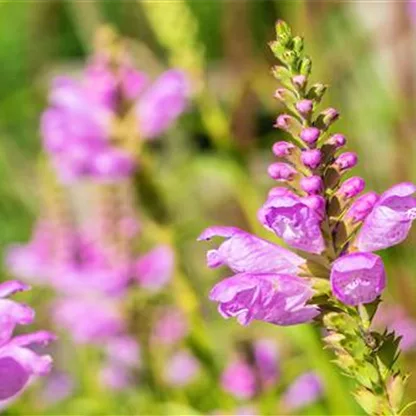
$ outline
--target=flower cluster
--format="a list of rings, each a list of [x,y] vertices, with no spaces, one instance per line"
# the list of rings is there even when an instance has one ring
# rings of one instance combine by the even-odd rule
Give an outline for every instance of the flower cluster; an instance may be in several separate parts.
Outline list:
[[[52,362],[52,358],[48,355],[39,355],[29,347],[37,345],[47,345],[50,341],[54,340],[54,336],[50,333],[45,331],[40,331],[23,335],[13,335],[14,330],[17,325],[26,325],[32,323],[34,318],[34,311],[26,305],[25,305],[6,298],[17,292],[28,290],[28,286],[17,281],[8,281],[0,285],[0,401],[11,399],[21,391],[34,377],[47,374],[50,370]]]
[[[219,236],[226,239],[219,247],[208,252],[207,261],[209,267],[228,266],[235,274],[217,284],[211,291],[210,298],[219,304],[218,309],[224,318],[235,317],[244,326],[257,319],[279,325],[292,325],[316,320],[323,323],[329,331],[326,341],[342,359],[340,365],[346,373],[357,379],[362,375],[357,367],[363,363],[372,367],[370,373],[380,371],[381,376],[365,374],[360,382],[363,387],[359,394],[364,395],[370,394],[377,409],[392,406],[392,397],[387,398],[374,389],[374,385],[395,382],[402,383],[405,379],[389,371],[395,362],[397,345],[394,334],[377,337],[368,330],[372,315],[364,305],[376,306],[386,285],[386,275],[382,259],[375,252],[400,243],[407,237],[416,214],[415,184],[402,182],[379,195],[372,191],[362,194],[366,184],[361,177],[349,175],[359,159],[355,153],[343,150],[347,142],[343,134],[330,132],[331,128],[340,115],[335,108],[317,109],[327,87],[319,83],[309,85],[311,59],[303,54],[303,39],[292,35],[290,28],[280,20],[276,26],[277,40],[270,43],[271,50],[284,65],[274,67],[272,73],[282,84],[274,96],[287,107],[290,113],[279,115],[274,126],[291,135],[290,141],[280,141],[274,144],[273,152],[278,160],[269,166],[267,174],[280,185],[271,189],[266,201],[257,214],[260,223],[280,241],[289,246],[289,250],[233,227],[210,227],[199,236],[200,241]],[[374,352],[393,343],[395,347],[387,360],[387,375],[374,360]],[[344,323],[348,317],[354,321],[348,328]]]
[[[134,193],[133,179],[140,156],[138,152],[143,141],[155,138],[168,128],[184,110],[187,104],[188,88],[186,77],[181,71],[170,70],[161,75],[155,83],[149,86],[148,77],[134,68],[121,40],[105,31],[98,36],[99,46],[86,68],[80,81],[59,77],[53,84],[50,96],[50,106],[42,116],[41,126],[44,149],[53,168],[46,167],[47,171],[44,187],[43,215],[36,225],[32,240],[27,244],[14,244],[6,254],[6,263],[11,273],[22,279],[47,285],[53,288],[57,295],[52,308],[52,317],[56,325],[67,330],[75,343],[96,345],[104,349],[105,363],[100,375],[104,385],[114,389],[121,389],[132,382],[140,361],[140,347],[130,327],[129,312],[125,306],[132,288],[138,287],[150,296],[158,292],[170,281],[175,265],[173,249],[169,244],[156,244],[152,238],[147,242],[142,237]],[[153,247],[147,253],[139,256],[135,250],[140,239],[141,245]]]
[[[112,181],[130,177],[136,167],[135,148],[139,145],[130,141],[154,139],[167,129],[185,109],[189,90],[187,80],[183,73],[177,70],[170,70],[161,75],[152,85],[146,74],[135,69],[128,55],[122,50],[123,46],[110,39],[106,42],[104,50],[98,50],[85,70],[81,79],[77,80],[67,77],[59,77],[54,80],[49,98],[50,106],[42,115],[41,128],[44,148],[51,157],[54,165],[62,181],[71,182],[79,178],[91,178],[97,180]],[[133,136],[126,144],[125,135]]]

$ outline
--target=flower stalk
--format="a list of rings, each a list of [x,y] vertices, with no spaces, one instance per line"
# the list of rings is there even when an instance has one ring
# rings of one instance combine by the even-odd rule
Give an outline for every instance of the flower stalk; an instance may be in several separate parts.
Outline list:
[[[280,185],[271,189],[265,203],[258,212],[258,218],[262,225],[290,246],[291,251],[233,227],[210,227],[201,234],[200,239],[206,241],[217,235],[226,239],[218,249],[210,250],[207,255],[208,267],[226,265],[237,274],[216,284],[210,295],[210,299],[219,303],[219,311],[225,318],[236,317],[241,324],[247,325],[253,320],[261,320],[277,325],[291,325],[314,321],[325,329],[324,343],[335,355],[334,361],[344,374],[356,381],[355,399],[369,415],[396,415],[403,411],[402,403],[407,376],[397,368],[400,338],[390,331],[376,332],[371,326],[386,285],[386,275],[382,259],[374,252],[402,242],[406,237],[416,216],[416,185],[402,182],[379,195],[372,191],[361,195],[366,183],[361,177],[349,175],[358,162],[356,153],[342,151],[347,141],[342,134],[330,132],[332,127],[339,117],[339,113],[335,108],[317,109],[328,87],[321,83],[309,84],[313,61],[303,53],[303,38],[293,35],[288,25],[282,21],[276,23],[276,39],[268,45],[281,64],[272,68],[272,74],[281,84],[274,96],[288,109],[288,113],[279,115],[274,126],[289,134],[289,140],[277,142],[272,148],[277,161],[269,166],[268,175]]]

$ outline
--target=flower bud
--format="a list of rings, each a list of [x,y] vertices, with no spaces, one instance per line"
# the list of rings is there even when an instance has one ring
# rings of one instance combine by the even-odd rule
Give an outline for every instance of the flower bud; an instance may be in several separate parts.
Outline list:
[[[291,30],[288,24],[284,21],[279,19],[276,23],[275,27],[276,35],[276,36],[280,43],[284,45],[288,44],[292,36]]]
[[[270,177],[276,180],[280,180],[291,181],[297,173],[296,169],[294,168],[290,165],[286,163],[282,163],[278,162],[271,164],[268,168],[268,173]]]
[[[310,73],[312,68],[312,62],[310,58],[308,57],[304,57],[301,62],[300,65],[300,72],[302,75],[309,76]]]
[[[296,197],[296,194],[291,190],[287,188],[281,187],[272,187],[268,193],[268,198],[278,197],[283,196],[289,196]]]
[[[300,138],[305,142],[310,145],[312,145],[316,143],[320,135],[320,131],[318,128],[314,127],[303,128],[300,134]]]
[[[283,130],[288,132],[293,135],[298,135],[301,129],[301,126],[298,120],[291,116],[287,114],[283,114],[279,116],[278,117],[275,124],[274,123],[274,127],[279,128]]]
[[[296,103],[296,108],[302,115],[306,115],[310,114],[313,109],[313,102],[312,100],[304,99]]]
[[[310,195],[302,198],[302,202],[310,208],[314,210],[314,211],[318,216],[321,221],[325,216],[325,204],[326,206],[325,198],[320,195]]]
[[[321,177],[316,175],[312,175],[314,176],[305,177],[301,179],[300,184],[302,190],[309,194],[317,194],[323,191],[323,182]]]
[[[305,75],[297,75],[293,77],[292,80],[293,85],[300,89],[302,89],[306,84],[307,79]]]
[[[337,148],[339,148],[345,145],[346,143],[346,139],[344,135],[338,133],[333,135],[327,140],[326,144],[331,145]]]
[[[316,125],[323,129],[328,129],[332,123],[336,121],[339,117],[339,113],[336,109],[332,108],[328,108],[319,114],[318,119],[317,117]]]
[[[295,149],[295,146],[291,143],[284,141],[279,141],[274,144],[272,148],[273,153],[278,157],[283,157],[290,156],[292,153],[293,149]]]
[[[372,191],[359,197],[352,205],[346,215],[346,217],[352,219],[353,222],[359,222],[363,221],[372,210],[379,198],[378,194]]]
[[[286,104],[294,104],[296,100],[296,98],[294,94],[290,91],[288,89],[282,88],[278,88],[275,92],[274,97],[278,99],[280,101]]]
[[[314,169],[318,167],[322,159],[322,154],[320,150],[318,149],[309,149],[311,150],[306,150],[302,152],[301,156],[301,160],[303,164],[307,167],[311,169]]]
[[[348,198],[352,198],[354,197],[363,191],[365,187],[365,180],[360,177],[352,177],[343,182],[338,191],[338,193],[341,197]]]
[[[345,171],[345,170],[353,168],[357,164],[358,160],[358,158],[356,154],[352,152],[345,152],[340,155],[336,158],[334,163],[337,168],[341,171]]]
[[[319,83],[317,83],[312,86],[308,92],[308,98],[311,99],[312,99],[319,103],[327,89],[327,86],[323,84]]]

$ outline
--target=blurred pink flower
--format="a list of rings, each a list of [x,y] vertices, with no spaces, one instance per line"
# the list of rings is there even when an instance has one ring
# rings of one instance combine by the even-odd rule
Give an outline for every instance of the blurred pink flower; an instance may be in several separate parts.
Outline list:
[[[185,350],[180,350],[170,357],[167,363],[164,372],[164,378],[166,383],[174,387],[181,387],[185,386],[189,384],[195,380],[200,370],[200,364],[193,355],[189,352]]]
[[[160,290],[169,282],[172,277],[174,266],[174,253],[172,248],[167,245],[160,245],[143,256],[136,262],[134,270],[135,278],[141,287],[152,292],[156,292]]]
[[[238,399],[250,399],[256,394],[256,377],[252,368],[246,363],[240,360],[236,360],[229,364],[222,374],[221,379],[221,385],[224,391],[228,392]]]

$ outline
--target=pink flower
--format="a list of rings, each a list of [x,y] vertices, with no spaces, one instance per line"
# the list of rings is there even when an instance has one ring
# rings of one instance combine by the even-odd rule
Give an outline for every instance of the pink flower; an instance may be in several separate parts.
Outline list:
[[[290,275],[266,273],[242,273],[223,280],[214,286],[210,294],[210,299],[219,303],[218,310],[224,318],[236,317],[240,324],[247,325],[253,320],[262,320],[277,325],[285,326],[308,322],[318,315],[319,311],[315,306],[306,304],[314,294],[306,280]]]
[[[382,194],[365,220],[362,227],[357,236],[354,245],[361,251],[374,251],[386,248],[401,243],[407,236],[409,232],[413,221],[416,217],[416,199],[413,195],[416,190],[416,186],[411,183],[401,183],[394,186]]]
[[[143,138],[150,139],[154,138],[171,126],[178,117],[185,109],[187,104],[189,92],[189,87],[188,82],[184,73],[178,70],[169,70],[160,76],[141,96],[136,108],[136,113],[139,124],[139,130],[140,134]]]
[[[256,391],[256,377],[251,367],[243,361],[239,360],[231,363],[224,371],[221,377],[221,385],[224,391],[228,392],[238,399],[249,399],[253,397]]]
[[[108,299],[102,298],[96,298],[77,297],[69,298],[63,298],[56,302],[53,317],[57,325],[61,326],[69,331],[76,343],[101,343],[110,339],[119,334],[124,332],[125,327],[125,323],[117,305]]]
[[[314,372],[308,372],[300,376],[292,383],[284,394],[283,401],[284,404],[287,409],[293,412],[317,401],[323,395],[323,387],[320,379]]]
[[[381,294],[385,287],[386,283],[386,279],[384,267],[382,260],[379,256],[371,253],[352,253],[339,258],[333,263],[330,278],[333,294],[342,302],[346,304],[355,306],[359,304],[363,304],[372,302]]]
[[[275,384],[279,376],[279,356],[275,341],[265,339],[261,339],[254,342],[254,353],[255,365],[260,379],[264,386],[268,387]]]
[[[269,198],[259,211],[258,217],[261,223],[267,228],[273,231],[289,245],[304,251],[319,254],[325,249],[325,243],[320,228],[320,220],[318,214],[308,206],[298,197],[294,195],[284,195]]]
[[[160,290],[169,282],[172,277],[174,266],[174,253],[171,247],[167,245],[162,245],[157,247],[142,257],[136,262],[134,270],[136,280],[143,288],[153,292],[156,292]]]
[[[15,244],[8,247],[5,257],[5,262],[7,267],[11,274],[23,280],[32,281],[43,283],[48,275],[49,268],[53,243],[53,234],[50,225],[42,221],[35,226],[35,230],[31,241],[27,244]]]
[[[200,366],[198,362],[195,357],[185,350],[180,350],[171,357],[167,363],[165,368],[164,375],[165,381],[170,385],[176,387],[182,387],[187,385],[193,382],[196,378],[200,370]]]
[[[226,241],[221,244],[218,249],[210,250],[207,255],[207,262],[209,267],[217,267],[222,265],[226,265],[236,273],[251,272],[255,273],[268,272],[295,274],[300,266],[306,261],[294,253],[286,249],[250,234],[234,227],[225,227],[217,226],[208,228],[199,236],[198,240],[209,240],[213,237],[217,236],[226,238]]]
[[[169,307],[164,309],[156,321],[153,329],[152,340],[157,343],[164,345],[174,345],[183,339],[189,333],[189,325],[183,312],[179,309],[173,307]]]

